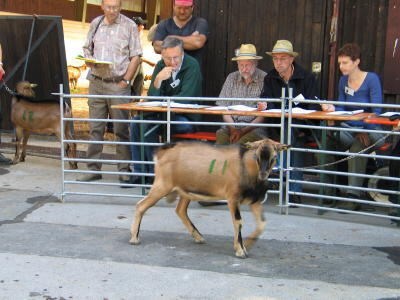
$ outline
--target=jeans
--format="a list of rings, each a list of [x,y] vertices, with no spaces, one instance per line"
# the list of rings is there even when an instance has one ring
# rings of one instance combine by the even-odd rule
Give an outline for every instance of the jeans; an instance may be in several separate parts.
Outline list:
[[[358,134],[358,132],[341,131],[333,133],[335,134],[327,140],[327,146],[328,150],[341,151],[348,151],[351,153],[357,153],[366,148],[359,140],[354,137]],[[366,157],[356,157],[347,161],[348,167],[348,172],[355,173],[366,174],[368,158]],[[365,178],[356,176],[348,176],[348,189],[346,189],[345,193],[357,198],[361,197],[362,191],[353,189],[350,187],[362,187],[364,182]],[[380,133],[368,133],[370,143],[373,144],[384,135]],[[326,155],[327,163],[335,162],[335,155]],[[334,175],[327,174],[326,176],[328,183],[334,183]],[[383,145],[384,141],[383,141],[376,145],[374,149],[370,149],[368,153],[370,153],[376,149]],[[334,190],[328,187],[327,194],[334,195]],[[329,170],[336,170],[336,164],[327,168]],[[352,128],[345,123],[341,123],[343,127]],[[376,129],[380,129],[378,126]]]
[[[140,126],[143,126],[144,138],[143,142],[150,143],[158,143],[158,135],[162,133],[159,128],[152,130],[155,126],[158,126],[158,124],[149,124],[151,123],[144,124],[136,123],[132,123],[130,128],[131,132],[130,131],[131,136],[130,137],[132,142],[140,142]],[[155,146],[149,146],[131,145],[132,160],[138,161],[142,161],[141,154],[141,147],[144,147],[144,161],[153,161],[153,155]],[[195,126],[190,124],[175,124],[171,126],[171,134],[186,133],[191,133],[195,131]],[[154,165],[150,164],[143,164],[137,163],[133,165],[133,171],[136,173],[140,173],[144,172],[149,173],[154,173]],[[171,121],[190,121],[186,116],[177,114],[171,114]],[[144,119],[155,120],[160,118],[160,114],[151,113],[145,115]],[[135,117],[134,120],[139,120],[139,117]]]

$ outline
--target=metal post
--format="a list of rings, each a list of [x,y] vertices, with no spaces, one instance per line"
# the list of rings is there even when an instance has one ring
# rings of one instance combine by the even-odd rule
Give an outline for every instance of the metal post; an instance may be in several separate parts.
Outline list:
[[[167,142],[170,143],[171,133],[171,109],[170,105],[171,103],[171,99],[169,98],[167,98]]]
[[[60,103],[59,101],[60,109],[60,128],[61,134],[60,132],[61,140],[60,138],[61,146],[61,178],[62,182],[61,187],[61,192],[60,199],[62,203],[64,202],[65,190],[65,171],[64,160],[65,158],[64,153],[65,149],[64,144],[65,137],[64,132],[64,101],[63,88],[63,84],[59,84],[60,99]]]
[[[291,172],[290,170],[291,164],[290,159],[291,161],[291,152],[290,147],[287,151],[286,162],[286,187],[285,194],[286,214],[288,214],[288,206],[289,198],[290,182],[289,184]],[[292,119],[293,93],[293,89],[289,87],[288,108],[288,114],[287,139],[286,143],[291,146],[292,131],[291,133]]]
[[[280,160],[279,181],[279,209],[281,215],[283,212],[283,184],[284,164],[284,155],[286,155],[282,150],[280,153]],[[284,136],[285,130],[284,132],[285,124],[285,88],[282,88],[281,103],[281,120],[280,137],[280,141],[283,145],[285,143]]]

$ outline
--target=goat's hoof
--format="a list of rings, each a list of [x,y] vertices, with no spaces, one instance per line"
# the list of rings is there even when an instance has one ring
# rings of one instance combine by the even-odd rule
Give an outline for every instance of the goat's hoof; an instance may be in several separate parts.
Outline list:
[[[77,164],[72,164],[71,166],[70,164],[70,169],[73,170],[79,169],[78,168]]]
[[[136,239],[133,239],[133,238],[128,242],[132,245],[139,245],[140,244],[140,240]]]
[[[204,244],[205,243],[205,239],[195,239],[195,243],[200,244]]]
[[[243,259],[248,257],[248,255],[246,249],[244,248],[245,249],[241,249],[237,251],[236,251],[235,255],[237,256],[235,257],[241,258]]]
[[[16,165],[17,164],[19,163],[19,160],[15,160],[15,158],[12,162],[12,164]]]
[[[235,253],[236,257],[243,259],[248,258],[248,257],[247,253],[241,252],[243,253],[236,253],[236,255]]]

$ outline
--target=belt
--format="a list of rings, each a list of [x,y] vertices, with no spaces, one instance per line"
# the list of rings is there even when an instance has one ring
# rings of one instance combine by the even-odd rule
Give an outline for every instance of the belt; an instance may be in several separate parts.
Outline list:
[[[95,79],[100,80],[104,82],[109,83],[111,82],[116,83],[120,82],[123,78],[123,76],[114,77],[110,78],[102,78],[102,77],[91,74],[91,76]]]

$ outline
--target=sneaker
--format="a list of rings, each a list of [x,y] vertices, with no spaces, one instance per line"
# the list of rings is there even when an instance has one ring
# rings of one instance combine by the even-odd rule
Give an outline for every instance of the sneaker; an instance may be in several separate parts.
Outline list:
[[[76,180],[77,181],[83,181],[87,182],[90,181],[94,181],[102,179],[102,175],[100,174],[83,174],[79,176]]]
[[[12,160],[6,157],[2,154],[0,152],[0,164],[3,164],[8,165],[12,164]]]
[[[120,183],[130,183],[130,177],[132,176],[124,175],[120,175],[119,178]]]

